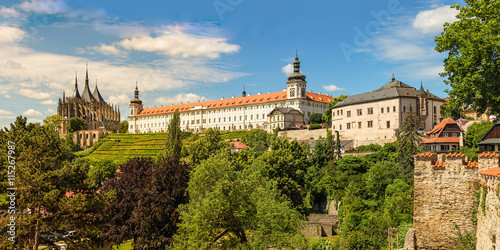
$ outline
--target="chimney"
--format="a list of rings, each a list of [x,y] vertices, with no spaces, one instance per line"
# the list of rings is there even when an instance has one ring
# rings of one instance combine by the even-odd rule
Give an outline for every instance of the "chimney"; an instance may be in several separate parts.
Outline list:
[[[261,92],[258,92],[258,95],[261,95]]]
[[[172,106],[175,104],[171,103],[171,107]]]
[[[200,101],[201,100],[197,100],[198,104]]]
[[[269,90],[268,93],[271,93]]]
[[[248,93],[247,96],[251,96],[251,93]]]
[[[222,100],[225,98],[223,97],[219,98]]]
[[[235,98],[234,94],[232,97],[233,98]]]

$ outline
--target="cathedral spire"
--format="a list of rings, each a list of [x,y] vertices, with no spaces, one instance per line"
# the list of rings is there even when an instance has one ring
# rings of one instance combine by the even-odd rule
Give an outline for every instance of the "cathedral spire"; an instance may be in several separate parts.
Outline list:
[[[296,55],[295,60],[293,64],[294,70],[293,69],[293,74],[288,77],[288,79],[289,81],[294,80],[300,80],[305,81],[306,76],[301,74],[300,71],[300,62],[298,56],[298,51],[296,51]]]
[[[85,81],[87,85],[89,80],[88,77],[88,61],[86,64],[86,76]]]
[[[86,68],[86,76],[84,89],[82,93],[81,97],[84,101],[89,102],[96,101],[94,97],[90,91],[88,75],[88,63],[87,61]]]
[[[75,98],[79,98],[77,99],[81,98],[78,90],[77,74],[76,70],[75,72],[75,87],[72,97]]]
[[[97,84],[97,78],[96,80],[96,84],[93,94],[92,94],[94,98],[98,103],[103,103],[104,105],[105,101],[101,95],[98,89]]]

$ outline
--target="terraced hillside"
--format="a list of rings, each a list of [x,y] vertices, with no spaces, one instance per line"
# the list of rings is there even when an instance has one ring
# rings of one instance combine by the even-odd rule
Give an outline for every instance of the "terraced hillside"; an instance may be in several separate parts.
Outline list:
[[[76,155],[87,158],[92,161],[106,159],[110,159],[118,163],[123,163],[131,158],[143,156],[149,156],[153,157],[163,152],[164,148],[164,141],[167,133],[152,133],[148,134],[115,134],[109,135],[102,139],[93,147],[81,152]]]

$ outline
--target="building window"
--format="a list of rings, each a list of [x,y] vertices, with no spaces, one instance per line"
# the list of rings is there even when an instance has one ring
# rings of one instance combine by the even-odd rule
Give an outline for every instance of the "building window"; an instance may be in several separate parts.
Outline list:
[[[295,95],[295,89],[293,88],[291,89],[290,89],[289,93],[290,91],[290,97],[294,97]]]
[[[200,124],[200,120],[198,118],[196,121],[196,124]]]
[[[347,117],[351,117],[351,111],[347,111],[346,113]]]
[[[253,115],[251,115],[250,118],[250,120],[253,120]]]
[[[396,106],[393,106],[393,112],[396,112]]]
[[[384,108],[382,106],[381,111],[381,113],[384,113]]]
[[[444,133],[444,137],[448,137],[448,133]]]
[[[346,129],[350,129],[351,128],[351,124],[349,123],[345,124],[347,125]]]
[[[388,121],[386,122],[387,128],[390,128],[390,121]]]
[[[342,130],[342,125],[339,125],[339,130]]]
[[[406,112],[406,106],[403,106],[403,112]]]
[[[453,137],[457,137],[457,133],[453,133],[452,135]]]
[[[367,113],[369,114],[373,114],[373,108],[371,107],[367,109]]]
[[[437,107],[435,105],[433,108],[434,114],[438,112],[436,112]]]
[[[194,124],[195,121],[193,120],[191,120],[191,124]]]
[[[230,118],[229,116],[228,121],[231,122],[231,117]]]
[[[343,115],[343,110],[339,110],[341,111],[341,115]]]
[[[446,151],[450,150],[450,149],[449,145],[441,145],[441,150],[446,150]]]
[[[362,109],[357,109],[357,115],[360,116],[362,115]]]
[[[223,118],[224,122],[226,122],[226,117]]]
[[[340,115],[340,111],[338,109],[337,111],[337,115]]]
[[[361,129],[362,125],[362,122],[358,122],[358,129]]]
[[[373,126],[373,121],[368,121],[367,123],[367,127],[370,128],[374,127]]]
[[[391,112],[390,111],[390,107],[387,107],[387,113]]]

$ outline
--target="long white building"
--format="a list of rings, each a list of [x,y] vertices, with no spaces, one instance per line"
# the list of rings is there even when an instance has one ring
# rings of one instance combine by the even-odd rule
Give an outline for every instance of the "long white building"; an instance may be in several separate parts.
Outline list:
[[[179,110],[181,121],[181,129],[184,131],[202,131],[208,128],[216,128],[220,130],[241,130],[258,128],[269,129],[267,116],[276,107],[285,107],[297,109],[303,112],[305,124],[309,124],[309,115],[313,113],[324,113],[333,97],[327,94],[321,93],[314,93],[311,91],[306,91],[306,76],[300,73],[300,63],[297,55],[294,64],[294,73],[288,77],[286,89],[282,91],[270,93],[259,93],[255,95],[247,95],[244,90],[242,97],[223,98],[216,100],[157,107],[143,109],[142,101],[139,98],[139,91],[136,85],[135,94],[135,98],[130,101],[128,121],[129,125],[128,133],[138,133],[161,132],[166,131],[175,110]]]

